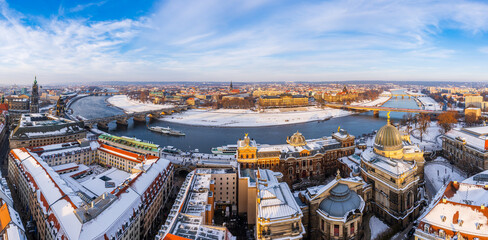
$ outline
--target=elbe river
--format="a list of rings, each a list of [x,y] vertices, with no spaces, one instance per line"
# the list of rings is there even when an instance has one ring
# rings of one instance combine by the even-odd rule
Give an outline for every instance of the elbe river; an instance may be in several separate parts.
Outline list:
[[[152,122],[150,126],[165,126],[184,132],[187,136],[181,137],[169,136],[149,131],[144,124],[134,124],[130,119],[128,129],[116,129],[115,121],[109,124],[110,129],[109,133],[115,135],[133,137],[158,144],[161,146],[173,146],[179,149],[186,151],[197,149],[201,152],[210,153],[211,148],[229,144],[235,144],[239,138],[243,138],[245,133],[248,133],[251,138],[262,144],[281,144],[286,143],[286,138],[296,132],[297,130],[304,135],[306,139],[319,138],[325,136],[329,136],[338,129],[339,126],[350,134],[360,137],[361,135],[370,133],[386,124],[386,112],[380,112],[380,118],[374,117],[372,112],[365,112],[367,113],[356,114],[344,117],[334,118],[326,121],[265,127],[216,127],[194,126],[165,122],[160,120]],[[124,113],[121,109],[108,105],[106,101],[108,97],[104,96],[89,96],[81,99],[72,104],[71,108],[74,116],[79,115],[89,119],[93,118],[106,117]],[[398,99],[392,98],[382,106],[389,107],[408,108],[417,109],[419,108],[413,99]],[[393,123],[398,122],[402,117],[404,113],[396,112],[390,114]]]

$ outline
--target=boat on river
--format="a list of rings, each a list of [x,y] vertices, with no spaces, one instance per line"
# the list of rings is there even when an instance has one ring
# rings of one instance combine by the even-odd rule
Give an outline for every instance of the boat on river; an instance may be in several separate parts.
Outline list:
[[[227,145],[219,147],[212,148],[211,151],[213,154],[222,155],[235,155],[237,152],[237,145],[235,144],[233,145]]]
[[[180,131],[172,129],[168,127],[154,126],[150,126],[152,127],[148,127],[149,130],[155,132],[156,132],[173,136],[185,136],[186,134]]]

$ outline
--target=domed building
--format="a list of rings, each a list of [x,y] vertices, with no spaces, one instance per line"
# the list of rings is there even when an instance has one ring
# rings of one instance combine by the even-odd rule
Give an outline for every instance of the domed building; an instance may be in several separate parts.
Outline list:
[[[308,235],[308,239],[363,239],[362,224],[363,213],[367,211],[367,196],[371,195],[371,186],[363,181],[361,177],[344,178],[340,178],[338,173],[336,178],[326,185],[322,186],[308,188],[305,192],[299,194],[297,201],[301,207],[304,216],[302,221],[307,230]]]
[[[395,224],[399,223],[404,226],[417,217],[420,212],[421,204],[424,200],[423,195],[423,185],[424,181],[423,170],[425,161],[423,157],[423,152],[418,146],[411,143],[408,134],[402,133],[394,126],[390,122],[389,116],[387,124],[381,128],[377,133],[374,140],[373,148],[366,149],[361,155],[361,163],[360,167],[362,178],[373,186],[373,201],[371,205],[374,212],[391,224]]]
[[[254,169],[261,168],[283,173],[283,181],[287,182],[289,185],[302,179],[313,178],[324,178],[327,176],[334,175],[339,166],[338,158],[351,155],[355,152],[355,137],[347,133],[347,131],[341,129],[331,135],[313,139],[308,139],[298,131],[286,138],[286,143],[273,145],[265,144],[258,144],[246,134],[244,139],[237,141],[237,147],[236,158],[241,169]]]

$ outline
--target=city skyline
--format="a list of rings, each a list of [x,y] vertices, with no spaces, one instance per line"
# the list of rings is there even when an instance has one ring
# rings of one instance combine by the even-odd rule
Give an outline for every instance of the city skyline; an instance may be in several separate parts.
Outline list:
[[[124,1],[65,2],[49,1],[45,2],[29,1],[19,2],[0,0],[0,31],[4,37],[0,41],[0,84],[29,84],[35,74],[44,84],[93,82],[100,81],[161,81],[165,82],[184,81],[240,81],[244,82],[381,80],[392,81],[484,81],[488,72],[484,67],[488,56],[487,34],[488,26],[488,4],[480,1],[431,1],[409,2],[361,1],[279,1],[267,0],[245,1],[146,1],[135,3]]]

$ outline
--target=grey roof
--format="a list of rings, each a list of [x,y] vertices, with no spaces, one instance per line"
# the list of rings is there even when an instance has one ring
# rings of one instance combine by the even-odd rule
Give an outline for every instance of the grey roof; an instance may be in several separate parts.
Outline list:
[[[359,209],[363,200],[360,198],[356,192],[350,190],[348,186],[340,183],[330,190],[330,195],[320,203],[319,208],[320,209],[331,216],[340,218],[345,217],[347,213],[356,209]]]

